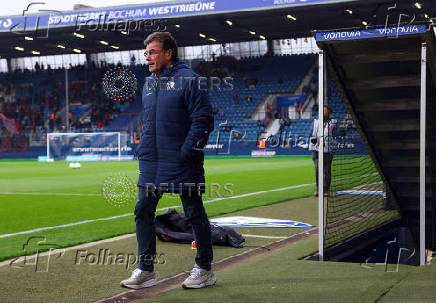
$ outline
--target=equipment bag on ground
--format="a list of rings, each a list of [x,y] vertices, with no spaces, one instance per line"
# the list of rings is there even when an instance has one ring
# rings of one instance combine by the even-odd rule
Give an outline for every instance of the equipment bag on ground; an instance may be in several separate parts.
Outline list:
[[[189,223],[184,214],[179,212],[174,209],[168,209],[164,214],[156,216],[156,234],[159,239],[163,241],[170,241],[182,243],[191,243],[194,239],[194,237],[191,224]],[[227,227],[222,227],[211,223],[211,232],[212,244],[230,246],[238,248],[243,247],[242,243],[245,241],[244,237],[236,232],[231,228]]]

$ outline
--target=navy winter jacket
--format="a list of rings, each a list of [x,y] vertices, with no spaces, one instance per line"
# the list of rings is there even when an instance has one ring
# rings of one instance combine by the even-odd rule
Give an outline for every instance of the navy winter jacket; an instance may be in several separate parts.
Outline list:
[[[139,160],[139,175],[138,186],[157,189],[166,192],[177,192],[189,190],[199,190],[204,193],[205,183],[203,164],[204,160],[204,155],[202,150],[208,141],[209,134],[213,131],[214,123],[212,108],[209,101],[206,81],[198,81],[198,75],[194,72],[183,62],[178,60],[169,68],[164,68],[161,72],[159,78],[153,73],[151,77],[147,78],[142,92],[143,114],[143,126],[141,139],[136,154]]]

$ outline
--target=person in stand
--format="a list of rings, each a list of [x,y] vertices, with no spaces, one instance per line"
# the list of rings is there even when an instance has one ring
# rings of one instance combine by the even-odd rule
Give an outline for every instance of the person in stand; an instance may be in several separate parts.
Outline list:
[[[179,60],[177,43],[169,32],[154,32],[148,36],[144,42],[146,46],[145,54],[151,76],[146,79],[142,95],[144,121],[141,138],[136,154],[139,162],[138,198],[135,208],[136,233],[138,246],[138,265],[130,277],[119,284],[123,287],[136,289],[153,286],[157,283],[153,267],[156,254],[155,210],[162,194],[166,192],[179,194],[183,205],[185,216],[192,225],[197,249],[194,267],[189,276],[182,284],[182,288],[200,288],[216,284],[216,279],[211,267],[213,255],[210,224],[201,199],[205,189],[204,167],[203,169],[204,157],[203,150],[214,127],[214,120],[207,87],[202,89],[197,75],[183,61]]]
[[[302,102],[298,102],[297,105],[296,109],[298,117],[298,119],[301,119],[302,110],[302,106],[303,106]]]
[[[52,131],[54,131],[55,123],[55,113],[53,112],[51,112],[49,117],[50,119],[49,125],[50,129],[50,131],[54,132]]]
[[[237,103],[238,105],[238,98],[236,90],[233,90],[233,99],[236,105]]]

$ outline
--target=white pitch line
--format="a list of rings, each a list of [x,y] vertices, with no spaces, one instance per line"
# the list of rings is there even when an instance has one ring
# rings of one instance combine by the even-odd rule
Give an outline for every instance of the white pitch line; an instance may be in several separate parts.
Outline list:
[[[66,196],[102,196],[102,194],[97,194],[77,193],[63,193],[43,192],[0,192],[0,195],[38,195],[45,196],[43,195]]]
[[[47,227],[43,227],[25,231],[19,232],[0,235],[0,239],[14,236],[19,235],[28,234],[41,231],[54,229],[74,226],[89,223],[100,221],[107,221],[129,216],[133,216],[133,213],[128,213],[126,214],[118,215],[105,218],[87,220],[60,225]],[[260,191],[222,198],[218,198],[210,200],[204,201],[204,204],[206,204],[224,200],[234,199],[267,193],[281,191],[298,188],[312,186],[315,184],[313,183],[311,184],[306,184],[296,185],[280,188]],[[178,205],[176,206],[171,206],[157,209],[156,211],[163,211],[172,208],[179,208],[183,206]]]
[[[259,238],[274,239],[284,239],[288,237],[276,236],[270,236],[258,235],[246,234],[242,234],[242,236],[247,237]]]
[[[69,251],[81,249],[103,244],[105,243],[109,243],[129,238],[135,236],[135,232],[130,234],[127,234],[106,239],[77,245],[69,247],[56,249],[44,252],[37,252],[36,254],[25,256],[21,256],[16,259],[15,258],[3,261],[0,262],[0,267],[11,264],[11,261],[14,261],[14,263],[22,262],[27,260],[31,260],[40,257],[44,257],[49,255],[53,256],[57,254],[62,254]]]
[[[128,213],[130,214],[124,214],[105,218],[93,219],[70,223],[62,225],[48,227],[44,227],[25,231],[7,234],[0,235],[0,238],[4,238],[18,235],[27,234],[35,232],[54,229],[67,227],[79,225],[87,223],[91,223],[99,221],[106,221],[116,219],[123,217],[131,216],[132,214]]]
[[[306,184],[296,185],[280,188],[269,190],[259,191],[250,193],[242,194],[237,196],[233,196],[221,198],[218,198],[210,200],[205,201],[204,204],[210,203],[223,200],[240,198],[242,197],[246,197],[260,194],[273,192],[282,191],[290,189],[294,189],[298,188],[312,186],[316,184],[314,183],[310,183],[312,184]]]
[[[11,192],[5,191],[0,193],[0,195],[38,195],[45,196],[43,195],[64,196],[102,196],[102,194],[74,193],[67,193],[45,192]],[[228,199],[244,197],[248,196],[255,195],[266,192],[270,192],[279,191],[296,188],[300,187],[304,187],[310,185],[315,185],[313,184],[304,184],[300,186],[293,186],[275,189],[267,191],[263,191],[251,193],[248,193],[243,195],[231,197],[219,198],[209,201],[213,202]],[[351,177],[346,177],[337,179],[334,181],[339,181],[359,178],[373,176],[378,175],[378,173],[373,173],[367,174],[361,176]],[[176,196],[168,195],[167,198],[179,198]],[[206,201],[203,203],[207,203]],[[363,185],[366,186],[368,185]]]

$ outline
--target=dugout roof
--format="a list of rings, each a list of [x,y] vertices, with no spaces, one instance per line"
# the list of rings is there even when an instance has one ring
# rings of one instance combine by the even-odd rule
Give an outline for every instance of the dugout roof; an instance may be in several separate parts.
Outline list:
[[[421,258],[421,265],[425,264],[425,248],[436,249],[436,201],[435,196],[436,180],[435,175],[436,141],[432,135],[436,133],[436,56],[436,39],[432,28],[424,24],[412,24],[403,26],[387,27],[358,30],[354,29],[316,33],[317,44],[324,51],[329,72],[327,77],[335,82],[372,159],[386,186],[387,201],[396,201],[401,215],[400,226],[409,228],[415,241],[417,251]],[[330,259],[340,255],[344,255],[349,248],[355,249],[364,243],[368,245],[391,232],[394,225],[391,217],[380,221],[377,226],[358,227],[360,235],[346,239],[342,239],[326,249],[325,256]],[[327,226],[326,232],[333,240],[335,231]],[[394,210],[393,204],[384,209]],[[353,230],[349,225],[342,229]],[[422,210],[425,220],[419,215]]]
[[[205,1],[173,1],[163,4],[90,9],[65,12],[42,11],[37,14],[27,14],[25,7],[22,16],[0,17],[0,54],[2,58],[22,57],[36,55],[49,55],[73,53],[74,48],[82,53],[91,53],[142,48],[144,38],[154,30],[166,30],[172,32],[180,46],[187,46],[267,39],[286,39],[311,36],[313,30],[321,30],[356,27],[364,27],[362,21],[370,25],[385,24],[387,16],[390,24],[397,23],[400,17],[402,22],[430,21],[432,17],[436,18],[436,0],[419,0],[420,9],[414,0],[402,0],[382,2],[378,0],[355,1],[351,0],[232,0]],[[132,30],[124,31],[128,25]],[[114,22],[110,25],[109,18]],[[100,41],[108,42],[103,45]]]

